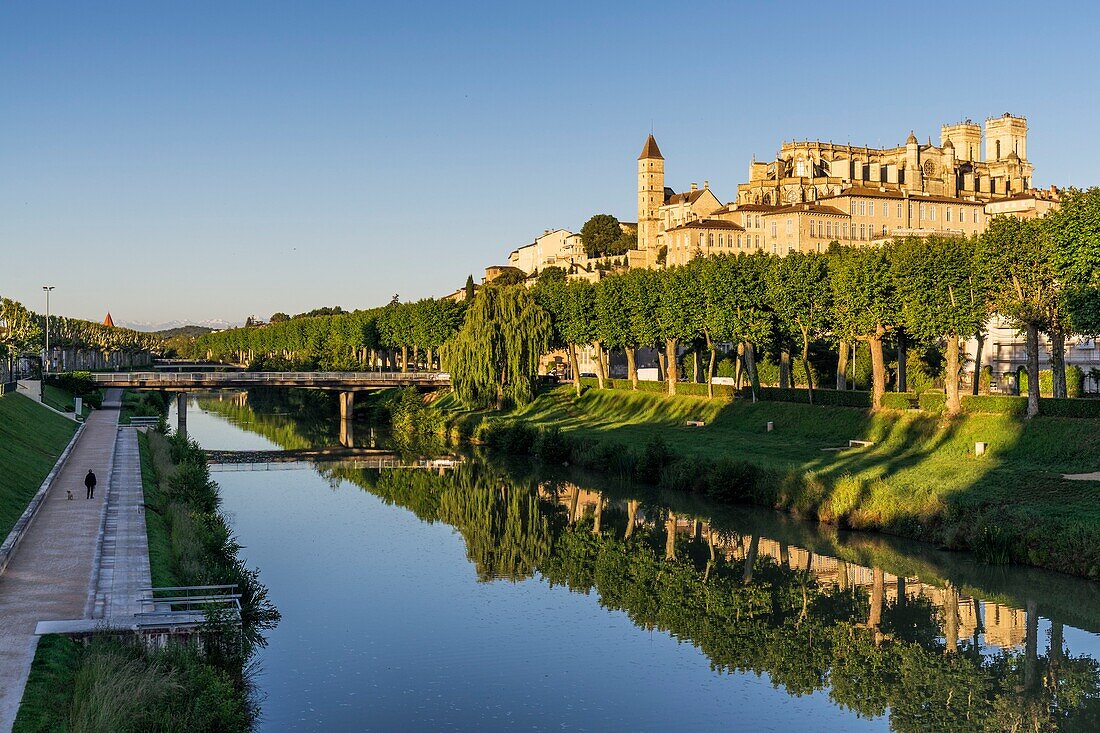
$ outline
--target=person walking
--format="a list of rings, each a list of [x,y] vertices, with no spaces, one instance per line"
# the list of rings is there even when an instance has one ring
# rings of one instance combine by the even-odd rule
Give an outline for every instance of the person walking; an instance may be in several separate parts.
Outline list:
[[[96,485],[97,485],[97,478],[93,471],[90,468],[84,480],[84,484],[86,487],[86,499],[93,499]]]

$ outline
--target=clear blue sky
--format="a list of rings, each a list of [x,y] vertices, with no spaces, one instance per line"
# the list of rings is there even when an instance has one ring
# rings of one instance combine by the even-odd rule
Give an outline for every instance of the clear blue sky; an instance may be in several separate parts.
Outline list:
[[[636,219],[635,159],[652,125],[666,159],[667,183],[679,189],[706,178],[722,200],[732,199],[753,154],[768,159],[784,139],[810,137],[873,145],[900,145],[910,130],[937,141],[940,123],[1012,112],[1028,117],[1036,185],[1091,185],[1100,182],[1096,34],[1100,13],[1092,4],[978,3],[604,3],[159,3],[7,3],[0,8],[0,290],[41,309],[41,284],[55,284],[54,311],[98,320],[109,307],[119,321],[229,319],[336,304],[351,308],[448,292],[548,227],[577,228],[594,212]]]

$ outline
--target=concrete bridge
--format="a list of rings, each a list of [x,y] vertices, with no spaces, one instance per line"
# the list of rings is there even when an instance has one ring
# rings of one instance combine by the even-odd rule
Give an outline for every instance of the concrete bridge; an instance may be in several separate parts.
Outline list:
[[[91,379],[104,387],[135,389],[150,389],[177,392],[177,431],[186,436],[186,393],[190,391],[213,389],[241,389],[251,387],[288,387],[317,389],[340,392],[341,422],[351,420],[355,392],[397,387],[415,387],[423,389],[437,389],[451,386],[450,374],[442,372],[284,372],[202,371],[180,372],[142,371],[136,372],[92,373]]]

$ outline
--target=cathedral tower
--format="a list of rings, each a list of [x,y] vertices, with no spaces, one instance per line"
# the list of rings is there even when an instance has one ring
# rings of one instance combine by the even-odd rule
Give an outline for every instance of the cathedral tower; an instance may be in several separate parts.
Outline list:
[[[1020,159],[1027,161],[1027,123],[1025,118],[1014,116],[1007,113],[999,117],[987,119],[985,126],[986,148],[985,161],[990,162],[1007,159],[1010,153],[1014,153]]]
[[[650,134],[638,159],[638,249],[656,252],[659,227],[659,210],[664,202],[664,159],[652,134]]]

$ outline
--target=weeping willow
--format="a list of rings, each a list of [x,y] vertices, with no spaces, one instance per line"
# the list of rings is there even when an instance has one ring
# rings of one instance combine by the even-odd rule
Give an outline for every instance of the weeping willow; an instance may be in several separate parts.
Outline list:
[[[445,368],[449,371],[456,396],[467,406],[481,408],[492,406],[502,410],[508,404],[518,405],[531,401],[540,356],[548,350],[551,333],[551,316],[536,303],[530,292],[523,286],[486,287],[479,290],[461,328],[452,341],[444,345],[443,356]]]

